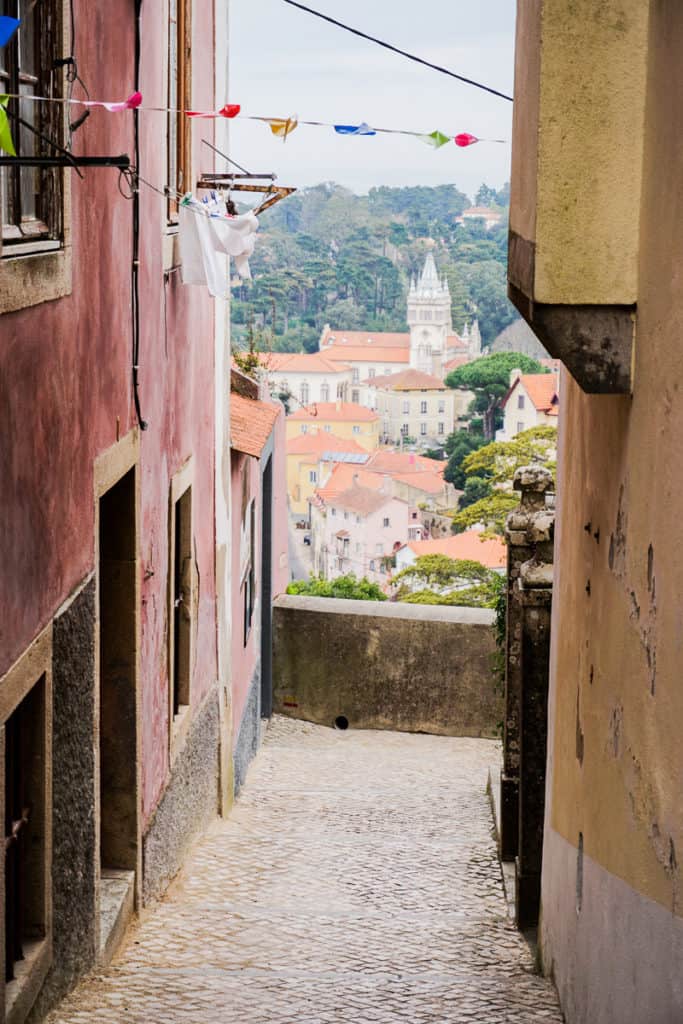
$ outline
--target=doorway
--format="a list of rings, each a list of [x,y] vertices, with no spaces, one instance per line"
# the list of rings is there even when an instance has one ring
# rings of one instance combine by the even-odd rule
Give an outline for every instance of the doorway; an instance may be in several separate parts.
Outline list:
[[[272,659],[272,550],[273,546],[272,527],[273,479],[272,456],[269,456],[262,477],[262,518],[261,541],[261,716],[267,718],[272,717],[273,709]]]

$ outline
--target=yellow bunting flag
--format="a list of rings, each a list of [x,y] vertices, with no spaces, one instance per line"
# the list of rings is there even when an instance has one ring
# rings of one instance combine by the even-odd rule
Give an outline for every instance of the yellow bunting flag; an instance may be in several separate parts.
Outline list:
[[[8,95],[0,95],[0,150],[8,154],[9,156],[16,157],[16,151],[13,143],[9,121],[7,116],[6,109],[9,99]]]
[[[283,141],[286,141],[287,137],[298,127],[298,114],[286,119],[267,119],[272,132],[275,136],[283,138]]]

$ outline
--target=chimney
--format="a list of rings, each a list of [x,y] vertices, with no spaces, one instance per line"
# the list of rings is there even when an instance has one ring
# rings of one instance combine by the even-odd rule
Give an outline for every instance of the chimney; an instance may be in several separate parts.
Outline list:
[[[511,387],[516,380],[522,376],[522,372],[521,368],[515,368],[510,371],[510,379],[509,381]]]
[[[359,482],[360,478],[358,473],[354,473],[353,476],[352,480],[353,486],[360,486]]]

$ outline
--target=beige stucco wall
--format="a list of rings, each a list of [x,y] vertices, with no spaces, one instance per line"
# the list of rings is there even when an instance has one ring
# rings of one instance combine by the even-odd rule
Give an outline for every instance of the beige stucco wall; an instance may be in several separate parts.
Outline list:
[[[351,728],[382,728],[460,736],[496,736],[503,703],[493,672],[495,644],[493,625],[494,614],[489,610],[311,598],[287,595],[276,600],[274,614],[274,705],[277,712],[331,726],[339,715],[345,715]]]
[[[350,419],[343,421],[327,419],[319,415],[313,423],[288,418],[286,422],[287,440],[305,433],[322,432],[326,430],[339,438],[353,440],[368,451],[373,451],[379,444],[380,423],[379,419],[373,421],[359,420],[355,421]]]
[[[660,2],[652,4],[648,100],[644,147],[644,179],[638,271],[638,333],[633,397],[587,396],[566,373],[563,378],[556,542],[557,573],[553,619],[548,790],[543,891],[542,949],[546,968],[555,974],[569,1024],[618,1021],[622,1024],[683,1020],[683,992],[675,949],[681,949],[683,832],[681,807],[683,694],[683,551],[681,517],[683,494],[681,439],[683,432],[683,102],[683,5]],[[575,911],[579,838],[583,838],[585,891],[581,910]],[[599,985],[589,964],[603,961]]]
[[[647,0],[617,0],[596,4],[594,0],[520,0],[517,40],[516,89],[521,101],[515,109],[511,217],[511,230],[535,245],[534,301],[561,304],[631,304],[637,299],[637,263],[648,14]]]

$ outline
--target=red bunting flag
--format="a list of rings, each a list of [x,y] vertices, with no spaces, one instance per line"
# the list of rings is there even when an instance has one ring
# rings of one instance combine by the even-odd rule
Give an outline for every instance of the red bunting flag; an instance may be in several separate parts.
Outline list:
[[[460,148],[468,147],[480,141],[478,138],[469,133],[465,132],[459,134],[454,137],[455,144]]]

